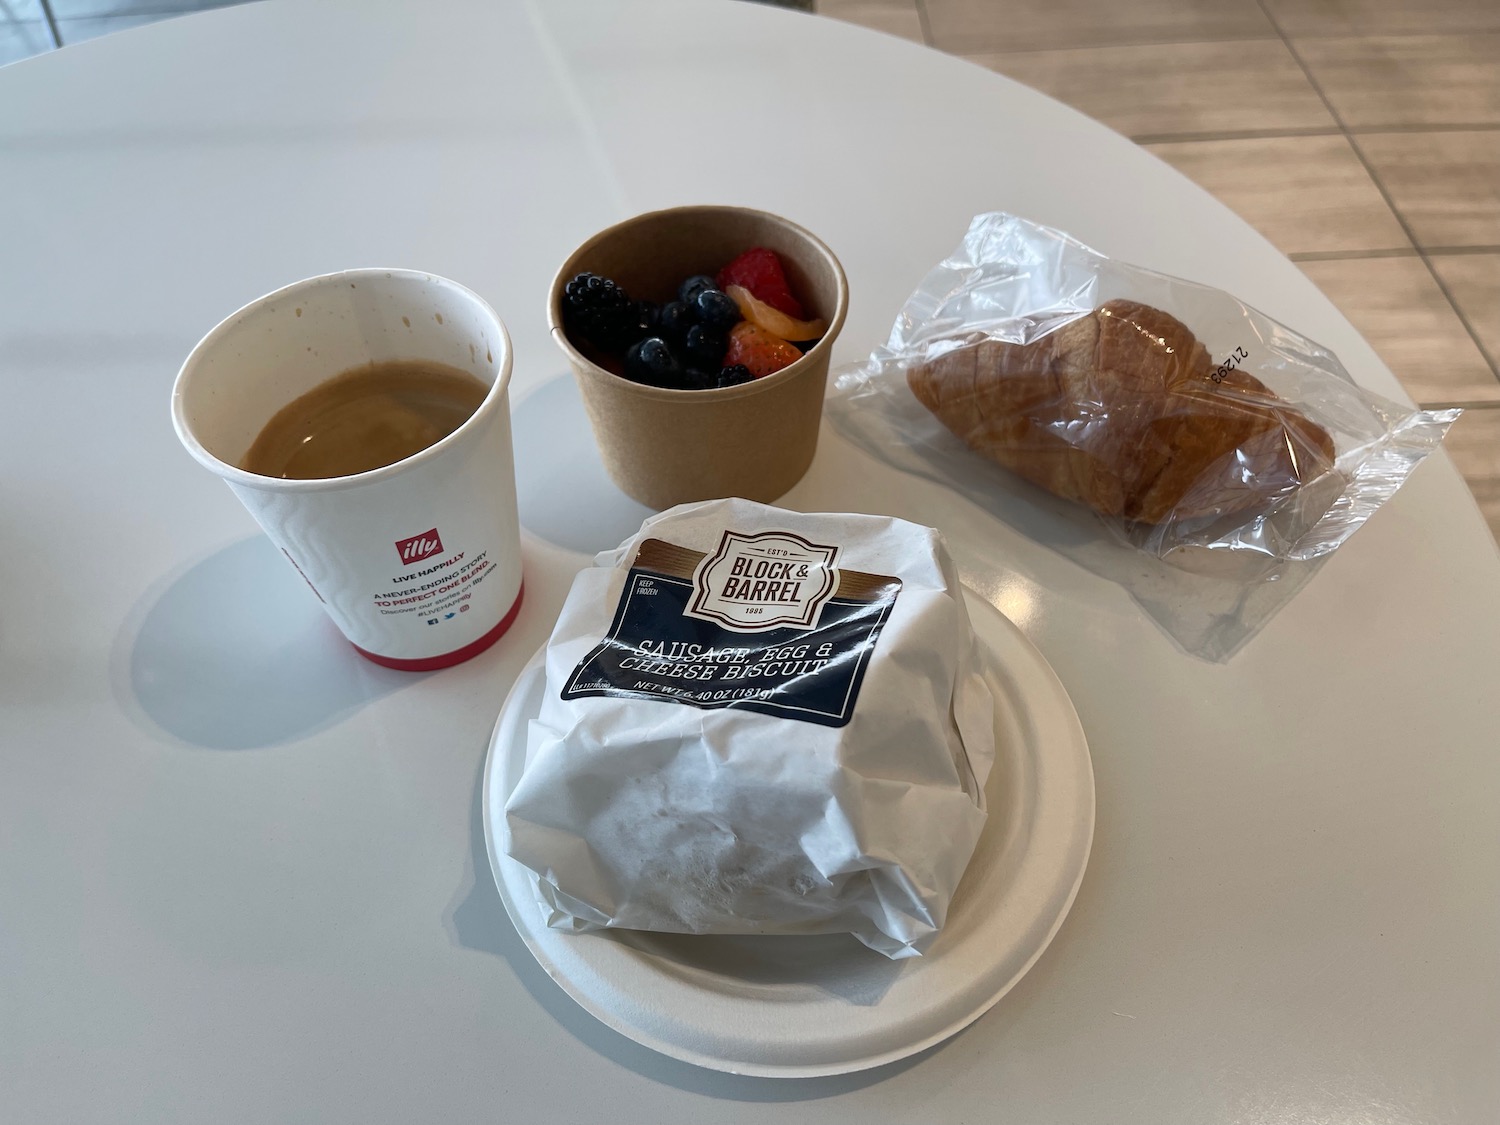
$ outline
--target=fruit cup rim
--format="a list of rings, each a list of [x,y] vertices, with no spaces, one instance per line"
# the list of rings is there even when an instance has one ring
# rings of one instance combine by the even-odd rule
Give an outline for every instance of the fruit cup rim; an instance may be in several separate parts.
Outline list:
[[[586,369],[596,376],[622,385],[642,397],[671,401],[720,402],[768,392],[797,378],[828,355],[846,320],[848,301],[848,282],[840,260],[825,242],[803,226],[783,216],[755,208],[732,205],[697,204],[658,209],[633,215],[595,233],[573,250],[556,272],[549,293],[547,316],[551,336],[576,369]],[[836,280],[836,303],[823,337],[799,359],[773,374],[731,387],[702,389],[679,389],[651,386],[617,375],[584,356],[568,337],[562,323],[561,298],[567,282],[577,272],[575,264],[599,243],[640,222],[669,215],[716,214],[726,213],[752,215],[778,223],[804,240],[831,265]]]

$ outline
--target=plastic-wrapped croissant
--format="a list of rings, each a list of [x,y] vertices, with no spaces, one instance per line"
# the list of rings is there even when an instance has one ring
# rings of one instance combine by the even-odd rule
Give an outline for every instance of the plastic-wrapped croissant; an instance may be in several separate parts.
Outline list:
[[[1328,433],[1243,370],[1217,367],[1188,327],[1160,309],[1125,300],[1113,300],[1028,345],[987,339],[963,346],[908,370],[908,382],[918,399],[971,448],[1056,495],[1085,503],[1102,514],[1152,524],[1269,510],[1281,498],[1332,469],[1336,450]]]

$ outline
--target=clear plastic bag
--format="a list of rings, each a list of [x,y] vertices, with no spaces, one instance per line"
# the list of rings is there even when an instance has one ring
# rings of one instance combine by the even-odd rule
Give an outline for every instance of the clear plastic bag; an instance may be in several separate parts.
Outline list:
[[[828,412],[841,432],[884,460],[951,485],[1008,522],[1021,524],[1095,571],[1122,582],[1185,649],[1213,660],[1230,656],[1310,575],[1309,565],[1336,549],[1396,491],[1462,412],[1413,410],[1357,387],[1333,353],[1219,290],[1111,260],[1059,232],[1004,213],[977,215],[959,249],[930,272],[901,310],[885,347],[835,373]],[[1077,534],[1080,521],[1102,523],[1128,552],[1102,550]],[[1169,566],[1142,567],[1140,551]]]

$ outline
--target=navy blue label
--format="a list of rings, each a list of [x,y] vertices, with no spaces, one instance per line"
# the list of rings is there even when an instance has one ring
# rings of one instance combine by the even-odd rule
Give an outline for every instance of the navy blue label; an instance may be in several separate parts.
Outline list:
[[[779,627],[753,632],[736,631],[685,613],[696,591],[692,580],[640,568],[631,568],[608,635],[577,667],[562,692],[563,699],[599,696],[650,698],[703,708],[738,708],[835,727],[846,725],[853,712],[867,665],[900,588],[894,578],[860,589],[861,597],[830,597],[813,628]]]

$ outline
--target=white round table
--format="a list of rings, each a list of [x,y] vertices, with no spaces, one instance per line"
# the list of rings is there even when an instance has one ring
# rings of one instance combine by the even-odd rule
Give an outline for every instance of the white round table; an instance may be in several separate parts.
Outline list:
[[[544,319],[545,288],[556,266],[584,236],[631,212],[700,200],[746,204],[785,214],[826,238],[847,267],[853,302],[835,362],[864,355],[922,274],[957,243],[972,213],[1002,208],[1066,230],[1110,255],[1223,287],[1334,349],[1371,389],[1400,393],[1371,350],[1311,283],[1241,220],[1150,155],[1078,114],[980,68],[850,26],[754,5],[709,2],[293,3],[276,0],[135,30],[0,70],[0,953],[0,1117],[15,1122],[909,1122],[1493,1122],[1500,1112],[1500,556],[1447,457],[1435,456],[1236,657],[1219,665],[1184,656],[1123,592],[937,486],[890,471],[830,432],[788,507],[891,511],[945,528],[973,581],[1044,651],[1072,695],[1091,743],[1099,795],[1094,856],[1072,914],[1038,964],[995,1009],[949,1043],[878,1071],[804,1082],[735,1078],[659,1057],[592,1020],[535,966],[505,917],[484,858],[478,788],[488,734],[508,685],[549,628],[573,572],[645,514],[602,485],[571,502],[548,491],[591,447]],[[389,672],[358,659],[232,497],[177,446],[167,399],[178,364],[204,330],[245,301],[295,278],[358,265],[407,265],[457,278],[491,300],[511,328],[528,600],[512,636],[470,664],[425,677]]]

